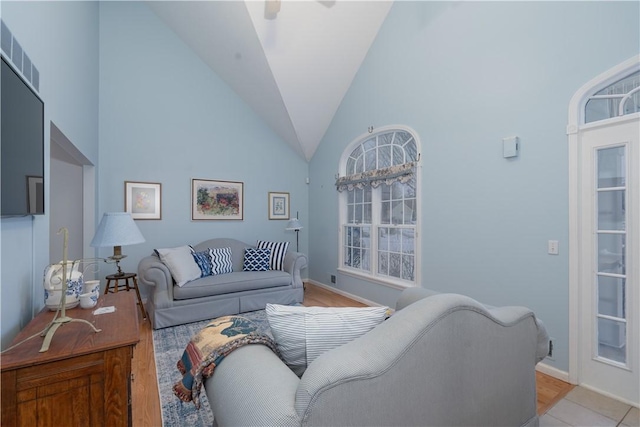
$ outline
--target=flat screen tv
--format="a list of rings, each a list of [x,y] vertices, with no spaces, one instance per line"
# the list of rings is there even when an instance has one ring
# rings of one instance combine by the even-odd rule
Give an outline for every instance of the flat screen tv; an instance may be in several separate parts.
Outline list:
[[[1,169],[1,190],[0,213],[2,217],[37,215],[44,215],[44,103],[26,82],[21,77],[2,55],[0,98],[1,96],[0,117],[1,138],[0,143]]]

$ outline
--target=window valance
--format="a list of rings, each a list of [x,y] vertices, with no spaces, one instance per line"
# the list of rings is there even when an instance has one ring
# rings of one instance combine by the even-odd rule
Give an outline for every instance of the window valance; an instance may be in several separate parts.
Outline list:
[[[376,188],[383,183],[389,185],[397,182],[406,183],[415,175],[416,161],[384,168],[371,170],[351,175],[338,178],[335,183],[337,191],[341,192],[345,190],[352,190],[355,188],[361,189],[369,186]]]

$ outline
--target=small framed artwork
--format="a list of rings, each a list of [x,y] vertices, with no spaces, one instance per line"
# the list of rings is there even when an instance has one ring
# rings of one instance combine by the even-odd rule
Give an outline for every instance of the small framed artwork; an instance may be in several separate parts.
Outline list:
[[[243,182],[225,181],[198,179],[192,179],[192,196],[191,200],[192,208],[192,220],[243,220]]]
[[[161,220],[161,183],[125,181],[125,212],[130,213],[133,219],[140,220]]]
[[[269,220],[290,220],[290,196],[288,192],[268,192],[268,210]]]

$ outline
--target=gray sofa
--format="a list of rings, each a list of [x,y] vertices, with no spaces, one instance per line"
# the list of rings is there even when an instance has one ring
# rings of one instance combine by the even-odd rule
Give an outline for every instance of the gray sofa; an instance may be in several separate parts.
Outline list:
[[[154,329],[156,329],[228,315],[263,309],[267,303],[286,304],[302,302],[304,294],[301,270],[307,266],[307,257],[303,254],[288,250],[284,259],[283,270],[255,271],[243,271],[244,250],[253,246],[235,239],[223,238],[214,238],[192,246],[197,251],[202,251],[208,248],[219,248],[230,247],[232,252],[233,272],[229,273],[203,277],[187,283],[181,287],[176,286],[170,271],[155,253],[146,257],[138,263],[138,280],[140,285],[149,287],[149,296],[145,305]]]
[[[408,289],[401,294],[393,316],[356,340],[322,354],[308,366],[300,379],[267,346],[251,345],[240,348],[227,356],[204,385],[217,426],[496,426],[537,426],[535,365],[547,355],[548,336],[544,327],[526,307],[487,308],[471,298],[455,294],[436,294],[424,289]]]

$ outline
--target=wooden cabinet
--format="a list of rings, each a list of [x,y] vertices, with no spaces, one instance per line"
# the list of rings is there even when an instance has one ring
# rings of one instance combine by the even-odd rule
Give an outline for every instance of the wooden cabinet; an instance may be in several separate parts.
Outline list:
[[[78,322],[66,323],[56,331],[48,351],[39,353],[43,338],[38,336],[1,355],[1,424],[8,426],[106,426],[131,426],[131,361],[134,346],[139,340],[139,331],[136,301],[132,292],[102,295],[96,308],[90,309],[75,308],[67,311],[69,317],[87,320],[102,332],[95,333],[88,325]],[[13,343],[18,342],[42,331],[53,318],[54,313],[45,308],[22,330]],[[113,306],[117,309],[112,313],[94,315],[93,310],[104,306]]]

